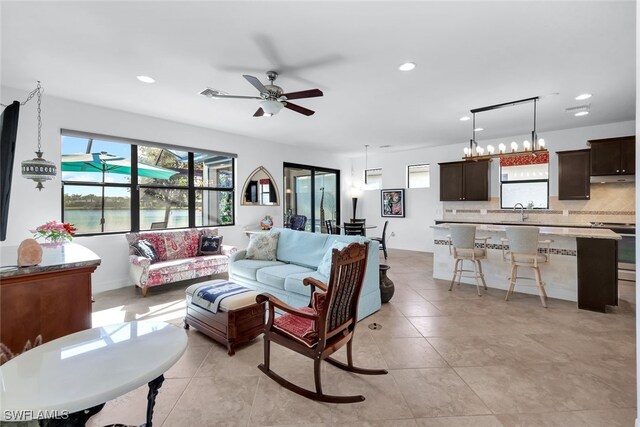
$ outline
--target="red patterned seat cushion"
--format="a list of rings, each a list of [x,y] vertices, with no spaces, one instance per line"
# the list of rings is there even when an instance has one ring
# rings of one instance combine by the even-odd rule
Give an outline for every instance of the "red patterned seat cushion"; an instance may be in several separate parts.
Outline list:
[[[304,318],[288,313],[278,317],[274,321],[274,327],[279,331],[293,339],[311,348],[317,344],[319,338],[317,322],[314,320]],[[312,299],[312,307],[307,307],[301,308],[298,310],[311,314],[317,314],[316,309],[321,310],[326,296],[325,292],[314,292]]]

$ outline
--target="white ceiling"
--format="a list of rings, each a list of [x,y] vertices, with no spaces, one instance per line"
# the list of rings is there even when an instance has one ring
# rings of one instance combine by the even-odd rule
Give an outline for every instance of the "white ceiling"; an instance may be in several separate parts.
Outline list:
[[[39,79],[49,95],[298,146],[313,146],[348,154],[361,154],[368,143],[374,153],[382,145],[392,145],[391,150],[468,141],[472,124],[457,119],[470,109],[535,96],[543,97],[538,106],[538,132],[635,119],[635,2],[521,2],[361,2],[180,2],[99,2],[32,2],[2,1],[2,85],[29,91]],[[297,104],[317,111],[311,118],[286,110],[271,118],[252,118],[258,104],[255,100],[210,100],[197,94],[207,86],[234,94],[257,95],[256,90],[240,76],[251,73],[266,83],[265,71],[273,69],[281,73],[277,82],[287,93],[317,87],[324,91],[324,97],[298,100]],[[478,125],[487,129],[476,136],[478,140],[529,132],[532,126],[531,105],[477,114]],[[564,112],[565,108],[591,102],[591,115],[579,118]],[[418,63],[412,72],[399,72],[397,66],[408,60]],[[135,75],[151,75],[158,81],[151,85],[138,82]],[[574,97],[586,91],[595,94],[590,101],[574,101]]]

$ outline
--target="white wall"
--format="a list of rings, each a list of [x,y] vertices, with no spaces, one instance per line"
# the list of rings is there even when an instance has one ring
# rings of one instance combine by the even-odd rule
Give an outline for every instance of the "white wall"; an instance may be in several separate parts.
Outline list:
[[[345,179],[342,185],[346,188],[350,185],[349,174],[349,160],[324,152],[274,143],[130,113],[95,106],[48,96],[44,93],[42,105],[42,150],[46,159],[59,164],[61,155],[60,128],[196,148],[238,153],[236,176],[236,188],[239,193],[245,180],[254,169],[262,165],[274,176],[280,193],[280,200],[283,200],[282,176],[283,162],[291,162],[340,169]],[[7,239],[2,246],[18,245],[24,238],[32,237],[30,230],[47,221],[61,219],[61,182],[59,173],[55,180],[45,183],[45,188],[39,193],[35,188],[35,182],[20,177],[20,161],[34,157],[37,143],[37,122],[35,98],[21,109],[15,158],[9,216]],[[94,293],[128,285],[127,245],[123,235],[104,236],[78,237],[74,241],[91,249],[102,258],[102,264],[95,272],[93,278]],[[267,214],[272,216],[277,226],[282,226],[283,206],[240,206],[236,196],[236,226],[221,227],[220,231],[225,237],[225,243],[244,248],[249,243],[243,228],[257,228],[259,220]],[[0,93],[1,103],[7,104],[14,100],[24,101],[27,92],[3,87]],[[12,263],[16,260],[3,260],[2,264]]]
[[[442,219],[443,203],[439,201],[439,170],[438,163],[462,160],[463,150],[469,144],[459,144],[396,152],[386,152],[381,148],[378,153],[369,153],[367,164],[369,168],[381,167],[383,171],[383,189],[406,188],[406,167],[410,164],[427,163],[431,165],[431,187],[424,189],[406,189],[405,218],[382,218],[380,211],[380,191],[364,191],[358,202],[358,217],[367,219],[367,224],[378,224],[378,235],[385,219],[389,219],[389,226],[387,232],[387,240],[389,248],[394,248],[433,252],[433,233],[429,227],[438,219]],[[544,138],[550,151],[550,196],[557,196],[558,191],[557,174],[557,157],[554,153],[558,151],[587,148],[586,141],[592,139],[631,135],[635,133],[635,120],[617,123],[541,133],[540,137]],[[490,189],[492,197],[499,197],[499,162],[495,161],[491,163],[491,180]],[[365,157],[352,159],[352,164],[354,180],[361,184],[365,162]],[[481,145],[492,144],[496,147],[499,142],[528,139],[524,136],[488,141],[479,141]],[[346,198],[342,202],[345,208],[343,217],[348,218],[351,214],[350,199]],[[395,233],[394,237],[389,236],[391,232]]]

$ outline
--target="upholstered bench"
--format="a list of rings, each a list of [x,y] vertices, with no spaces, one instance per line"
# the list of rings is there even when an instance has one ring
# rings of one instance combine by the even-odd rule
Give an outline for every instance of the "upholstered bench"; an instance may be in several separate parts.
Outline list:
[[[186,330],[191,326],[227,347],[229,356],[234,355],[236,347],[240,344],[247,343],[260,335],[263,331],[265,320],[265,306],[256,302],[257,291],[249,291],[227,297],[221,300],[216,314],[193,303],[193,295],[196,290],[204,285],[225,282],[225,280],[213,280],[207,282],[199,283],[189,286],[186,290],[186,315],[184,319],[184,326]]]

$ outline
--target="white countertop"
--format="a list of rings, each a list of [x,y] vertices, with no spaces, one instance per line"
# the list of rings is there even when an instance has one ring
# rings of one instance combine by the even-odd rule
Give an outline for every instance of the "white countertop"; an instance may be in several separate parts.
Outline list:
[[[540,235],[558,236],[582,238],[613,239],[618,240],[622,239],[620,235],[608,229],[592,228],[551,227],[540,226]],[[502,225],[478,224],[468,223],[471,225],[476,225],[478,231],[493,232],[497,233],[501,232],[505,232],[506,228],[509,224]],[[431,228],[448,230],[451,223],[442,223],[444,224],[432,225]],[[528,225],[537,226],[534,224],[525,224]]]
[[[104,403],[146,384],[164,373],[179,360],[187,347],[187,336],[182,328],[164,322],[134,321],[80,331],[46,343],[24,353],[0,366],[0,420],[4,420],[5,411],[32,411],[34,417],[40,411],[64,411],[75,412]]]
[[[4,278],[14,276],[42,273],[44,272],[74,268],[84,267],[92,265],[100,265],[101,261],[99,256],[89,249],[79,244],[67,242],[62,244],[44,243],[41,244],[43,250],[41,263],[35,266],[24,267],[19,268],[13,264],[17,264],[17,246],[2,246],[0,249],[0,262],[3,267],[9,265],[13,267],[0,270],[0,277]]]

